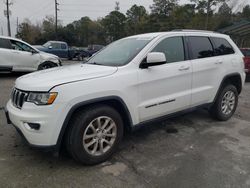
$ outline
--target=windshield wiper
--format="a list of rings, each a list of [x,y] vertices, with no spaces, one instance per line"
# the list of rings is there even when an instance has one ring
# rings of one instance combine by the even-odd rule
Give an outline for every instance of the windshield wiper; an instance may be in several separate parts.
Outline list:
[[[103,64],[95,62],[90,62],[92,63],[86,63],[88,64],[99,65],[103,65]]]

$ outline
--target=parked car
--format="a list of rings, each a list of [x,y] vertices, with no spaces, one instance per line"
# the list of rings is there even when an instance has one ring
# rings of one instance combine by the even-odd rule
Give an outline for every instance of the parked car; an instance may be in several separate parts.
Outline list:
[[[134,130],[143,125],[172,116],[182,114],[198,108],[206,108],[213,117],[221,121],[226,121],[232,117],[238,104],[238,97],[242,90],[245,78],[243,56],[241,52],[229,36],[211,32],[182,30],[184,31],[145,34],[128,37],[114,42],[91,58],[86,64],[77,64],[48,71],[26,75],[17,79],[9,101],[6,107],[6,115],[8,123],[12,123],[31,146],[49,149],[58,151],[63,145],[75,160],[85,164],[96,164],[107,160],[116,150],[123,137],[124,130]]]
[[[245,57],[244,58],[245,66],[245,70],[247,74],[250,74],[250,48],[242,48],[241,50]]]
[[[41,51],[43,51],[47,53],[50,53],[56,55],[61,58],[66,58],[70,60],[74,58],[76,56],[75,51],[75,49],[70,48],[66,42],[58,41],[49,41],[47,42],[41,46],[35,45],[35,47]]]
[[[60,60],[57,56],[42,52],[33,47],[27,43],[21,40],[15,38],[0,36],[0,72],[25,71],[33,71],[51,68],[54,67],[62,65]]]
[[[88,48],[87,52],[92,56],[94,54],[99,51],[103,48],[105,47],[102,45],[89,45]]]

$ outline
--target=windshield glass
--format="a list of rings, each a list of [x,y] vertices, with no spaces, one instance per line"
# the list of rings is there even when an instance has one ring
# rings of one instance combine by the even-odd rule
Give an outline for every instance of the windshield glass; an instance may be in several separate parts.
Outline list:
[[[47,43],[43,44],[44,47],[49,48],[50,45],[51,47],[51,43],[49,42],[45,42]]]
[[[91,64],[93,64],[109,66],[122,66],[127,64],[145,47],[152,39],[153,38],[139,37],[137,38],[128,38],[119,40],[111,44],[94,56],[86,63]]]

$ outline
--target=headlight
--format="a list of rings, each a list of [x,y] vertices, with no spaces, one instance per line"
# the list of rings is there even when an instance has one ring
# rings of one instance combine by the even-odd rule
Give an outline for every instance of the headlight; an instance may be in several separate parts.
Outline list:
[[[52,104],[55,100],[57,96],[57,93],[54,92],[50,93],[31,93],[33,92],[29,93],[27,100],[27,102],[31,102],[36,104],[39,105],[48,105]]]

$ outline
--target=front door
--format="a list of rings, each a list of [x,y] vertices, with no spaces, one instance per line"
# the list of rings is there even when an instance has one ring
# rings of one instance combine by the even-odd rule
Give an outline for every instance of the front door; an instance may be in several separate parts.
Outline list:
[[[19,41],[14,40],[10,40],[12,47],[12,49],[10,50],[13,66],[13,70],[16,71],[32,71],[36,70],[38,65],[40,62],[40,54],[36,52],[29,46]]]
[[[166,55],[167,64],[151,67],[147,69],[139,69],[139,97],[138,95],[139,101],[138,107],[140,122],[155,118],[176,112],[182,110],[189,108],[191,101],[191,89],[192,71],[191,62],[185,58],[185,52],[183,42],[183,36],[177,37],[171,37],[163,39],[151,52],[162,52]]]

